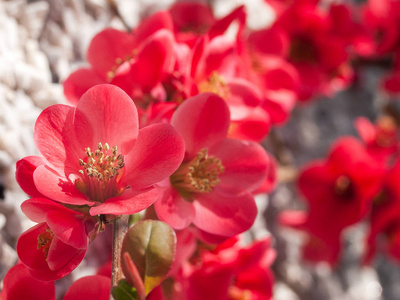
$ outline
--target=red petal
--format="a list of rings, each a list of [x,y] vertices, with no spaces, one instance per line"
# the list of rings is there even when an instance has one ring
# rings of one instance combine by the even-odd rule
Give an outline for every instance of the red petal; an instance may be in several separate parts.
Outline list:
[[[37,148],[44,158],[46,163],[50,165],[52,169],[56,170],[60,174],[65,174],[67,175],[80,169],[79,163],[79,159],[82,155],[76,151],[77,145],[72,125],[74,112],[75,111],[74,107],[58,104],[49,107],[40,114],[36,122],[35,127],[34,138]],[[82,154],[84,154],[84,149],[82,149]]]
[[[97,206],[91,208],[89,212],[93,216],[101,214],[112,214],[117,215],[128,214],[132,214],[137,213],[145,209],[154,203],[157,199],[158,191],[155,189],[148,190],[139,194],[138,192],[131,189],[125,191],[121,196],[113,198],[108,199],[103,203]]]
[[[122,179],[126,185],[130,185],[132,189],[137,190],[150,186],[170,176],[178,168],[182,161],[184,153],[184,143],[182,138],[175,129],[169,124],[160,123],[147,126],[140,129],[138,138],[134,148],[125,158],[126,168],[125,176]]]
[[[169,13],[165,11],[161,11],[153,14],[148,18],[139,24],[134,33],[136,40],[137,46],[144,41],[150,36],[156,32],[163,29],[167,29],[168,31],[173,32],[173,24],[172,19]]]
[[[166,187],[159,188],[160,192],[158,200],[155,202],[154,207],[156,211],[158,217],[163,221],[167,223],[172,227],[177,230],[185,228],[190,225],[194,217],[195,213],[194,207],[190,202],[183,200],[177,191],[169,185]]]
[[[104,78],[106,78],[108,72],[112,71],[113,68],[118,66],[117,59],[125,60],[128,55],[132,56],[135,45],[135,40],[132,34],[111,28],[107,28],[100,32],[92,39],[87,51],[87,60],[96,72]]]
[[[230,119],[230,114],[224,100],[215,94],[209,93],[203,93],[188,99],[179,107],[172,117],[171,124],[174,125],[185,140],[186,153],[189,159],[196,155],[201,149],[210,147],[220,140],[226,137],[228,131]]]
[[[68,204],[79,205],[93,205],[93,202],[87,200],[87,197],[76,189],[75,185],[64,177],[57,174],[46,166],[40,166],[35,170],[34,175],[34,180],[36,184],[39,191],[45,196],[55,201]]]
[[[37,167],[44,164],[43,160],[39,157],[35,156],[29,156],[19,160],[16,164],[16,179],[18,183],[22,189],[25,193],[32,197],[42,197],[42,195],[37,189],[34,183],[33,178],[33,173]]]
[[[53,271],[48,268],[44,270],[30,270],[31,275],[36,278],[43,281],[54,281],[59,279],[67,275],[73,271],[80,263],[83,259],[86,253],[86,250],[79,250],[64,266],[57,270]]]
[[[63,83],[64,94],[70,104],[76,106],[76,105],[83,94],[90,88],[98,84],[106,83],[106,79],[102,77],[92,69],[87,69],[83,68],[77,70],[69,75]]]
[[[152,36],[148,38],[139,51],[136,61],[131,65],[131,74],[133,82],[139,85],[143,90],[143,92],[149,92],[161,79],[164,74],[172,68],[173,64],[173,37],[172,33],[166,30],[160,30]]]
[[[110,296],[111,282],[110,278],[105,276],[96,275],[89,276],[83,277],[75,281],[70,287],[64,296],[62,300],[95,300],[108,300]]]
[[[263,183],[266,178],[270,162],[269,158],[265,150],[257,143],[232,139],[224,139],[209,150],[209,155],[220,159],[225,169],[225,171],[217,177],[222,181],[215,187],[215,190],[224,195],[229,196],[227,195],[233,196],[251,192],[259,187]]]
[[[15,300],[19,299],[40,300],[55,300],[55,287],[53,282],[44,282],[36,279],[31,276],[27,267],[22,264],[18,264],[10,269],[5,276],[3,282],[3,289],[1,295],[1,300]]]
[[[255,219],[257,212],[257,208],[255,204],[253,196],[249,194],[245,194],[239,197],[224,197],[214,192],[202,195],[197,198],[193,203],[196,213],[193,224],[202,230],[214,234],[230,237],[248,230],[252,225]]]
[[[71,213],[57,210],[51,210],[46,215],[46,220],[49,227],[57,238],[61,240],[64,243],[75,248],[80,249],[86,249],[88,245],[89,241],[86,232],[85,226],[82,219],[78,219],[76,215]]]
[[[136,107],[131,98],[121,89],[113,85],[98,85],[92,88],[85,93],[80,100],[76,108],[76,112],[74,122],[74,130],[78,141],[81,148],[79,154],[80,158],[85,156],[85,148],[89,147],[92,149],[96,149],[99,142],[103,144],[108,143],[110,147],[117,146],[119,153],[125,154],[129,152],[134,145],[138,132],[138,115]],[[80,169],[78,168],[75,173]]]
[[[21,209],[28,218],[33,221],[39,223],[46,221],[46,213],[52,210],[57,210],[62,211],[66,213],[79,215],[80,213],[71,210],[55,202],[45,198],[33,198],[25,201],[21,204]]]
[[[53,237],[49,250],[47,258],[47,262],[49,267],[52,271],[56,271],[62,268],[68,264],[75,256],[79,254],[80,250],[64,243],[56,237]]]
[[[40,234],[45,232],[48,227],[46,223],[40,223],[22,233],[18,239],[16,249],[19,257],[23,264],[25,264],[28,268],[33,269],[40,270],[44,270],[48,269],[45,255],[42,249],[37,249],[38,241],[38,237]]]

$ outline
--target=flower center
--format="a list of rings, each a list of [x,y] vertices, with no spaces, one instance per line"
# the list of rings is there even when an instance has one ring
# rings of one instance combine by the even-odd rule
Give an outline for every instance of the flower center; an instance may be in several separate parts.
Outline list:
[[[336,195],[348,199],[348,198],[352,198],[354,195],[354,193],[353,186],[349,177],[345,175],[340,175],[336,180],[334,188],[335,190]]]
[[[78,171],[83,176],[74,183],[77,189],[88,196],[93,201],[99,202],[103,203],[106,199],[117,196],[123,191],[118,188],[119,170],[125,166],[123,154],[118,154],[117,146],[110,148],[106,142],[104,146],[99,142],[97,148],[93,153],[90,148],[85,148],[86,158],[79,160],[79,164],[84,168]]]
[[[231,300],[250,300],[252,295],[250,290],[243,290],[233,285],[228,287],[228,299]]]
[[[298,39],[293,39],[290,45],[289,56],[292,61],[299,62],[316,62],[318,58],[317,55],[315,47],[313,46],[311,41],[310,41],[306,38],[296,38]]]
[[[53,232],[48,228],[47,227],[46,231],[38,235],[37,240],[37,249],[42,249],[43,253],[47,260],[48,253],[52,240],[54,236]]]
[[[199,90],[200,93],[209,92],[215,93],[216,94],[221,97],[221,98],[226,99],[230,96],[230,90],[225,80],[218,72],[214,71],[213,71],[209,77],[208,80],[200,82],[198,86]]]
[[[170,178],[171,183],[179,192],[182,197],[186,199],[192,199],[194,193],[210,193],[216,185],[220,183],[218,176],[226,170],[219,159],[212,156],[208,156],[207,149],[202,149],[197,155],[197,156],[187,163],[183,163],[175,173]]]

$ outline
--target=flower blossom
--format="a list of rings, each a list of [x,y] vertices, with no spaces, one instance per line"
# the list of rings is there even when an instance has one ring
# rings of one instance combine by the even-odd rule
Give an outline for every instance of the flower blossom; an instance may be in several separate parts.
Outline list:
[[[209,93],[203,93],[186,100],[173,115],[171,123],[180,132],[184,139],[186,148],[184,160],[178,169],[169,179],[157,184],[161,194],[155,204],[155,209],[158,217],[176,229],[182,229],[192,224],[207,234],[215,235],[227,238],[244,231],[248,229],[254,221],[257,211],[252,193],[265,181],[270,162],[268,155],[262,147],[256,143],[226,138],[229,126],[229,110],[224,100],[215,94]]]
[[[95,238],[95,225],[96,221],[93,217],[68,209],[60,204],[44,198],[32,198],[24,202],[21,206],[22,211],[33,221],[40,223],[22,233],[17,242],[17,252],[19,257],[23,264],[27,266],[31,275],[39,280],[48,281],[53,281],[61,278],[70,273],[83,259],[89,244],[89,240]]]
[[[43,160],[43,165],[39,165],[33,172],[33,182],[38,192],[48,198],[61,203],[80,206],[85,205],[91,208],[88,212],[92,215],[105,214],[132,214],[140,211],[151,205],[156,200],[156,192],[151,186],[172,174],[181,163],[184,150],[183,140],[170,124],[155,124],[139,130],[137,109],[129,96],[116,86],[110,85],[98,85],[85,92],[75,107],[63,105],[53,105],[42,112],[38,118],[35,127],[34,139]]]

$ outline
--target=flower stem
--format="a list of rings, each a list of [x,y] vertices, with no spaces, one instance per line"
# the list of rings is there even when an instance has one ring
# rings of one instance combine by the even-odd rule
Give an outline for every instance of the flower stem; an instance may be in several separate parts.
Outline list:
[[[117,283],[122,279],[121,256],[121,252],[123,239],[128,230],[128,223],[129,215],[123,215],[119,218],[113,222],[113,235],[112,258],[112,264],[111,285],[111,289],[119,284]],[[109,299],[113,299],[112,295]]]

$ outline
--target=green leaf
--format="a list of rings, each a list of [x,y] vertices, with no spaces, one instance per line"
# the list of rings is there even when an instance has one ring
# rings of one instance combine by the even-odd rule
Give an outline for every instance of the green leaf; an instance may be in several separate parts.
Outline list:
[[[118,282],[118,286],[117,286],[112,289],[112,294],[115,300],[138,300],[138,297],[135,288],[130,286],[128,282],[124,279],[123,279]]]
[[[154,220],[145,220],[136,224],[130,228],[125,237],[123,242],[121,256],[124,252],[128,252],[139,273],[144,285],[146,295],[163,281],[170,269],[174,260],[176,244],[176,238],[174,230],[167,224],[163,222]],[[122,270],[127,278],[128,269],[123,258],[122,261]]]

